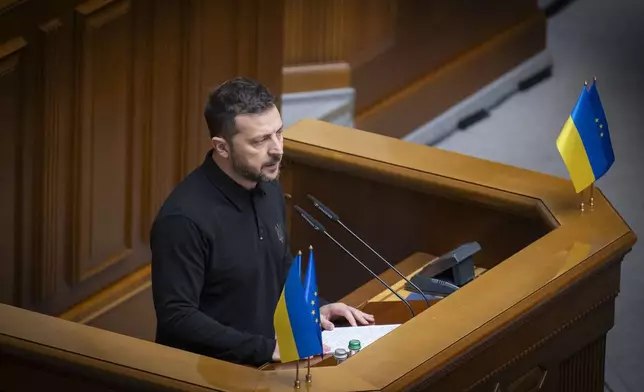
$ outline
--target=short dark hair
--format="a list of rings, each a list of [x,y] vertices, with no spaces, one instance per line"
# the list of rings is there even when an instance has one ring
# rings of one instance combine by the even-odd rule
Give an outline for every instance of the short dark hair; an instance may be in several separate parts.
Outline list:
[[[270,92],[267,87],[256,81],[245,77],[236,77],[223,83],[213,90],[209,95],[208,101],[205,107],[204,114],[211,138],[216,137],[222,137],[229,141],[236,134],[235,117],[240,114],[255,114],[264,112],[275,105],[275,98]]]

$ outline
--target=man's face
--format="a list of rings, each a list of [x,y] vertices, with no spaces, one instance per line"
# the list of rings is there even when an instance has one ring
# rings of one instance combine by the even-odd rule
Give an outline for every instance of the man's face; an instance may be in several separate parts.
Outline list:
[[[280,114],[276,107],[272,108],[260,114],[246,114],[236,116],[236,127],[238,131],[232,138],[230,160],[232,168],[237,175],[251,182],[268,181],[276,179],[279,174],[279,168],[283,153],[282,122]]]

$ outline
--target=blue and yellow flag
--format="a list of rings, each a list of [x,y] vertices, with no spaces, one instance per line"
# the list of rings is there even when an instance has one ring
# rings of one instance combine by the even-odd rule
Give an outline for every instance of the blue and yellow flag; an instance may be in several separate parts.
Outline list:
[[[594,81],[590,89],[584,87],[578,100],[562,129],[556,143],[559,151],[568,170],[576,192],[581,192],[605,174],[610,168],[614,161],[614,156],[607,121]]]
[[[310,356],[322,354],[322,345],[319,336],[319,327],[312,322],[311,308],[306,301],[299,270],[299,264],[296,259],[291,265],[287,278],[274,314],[274,326],[279,347],[281,362],[288,362],[306,358]]]
[[[312,247],[309,250],[309,259],[304,284],[305,300],[310,309],[311,318],[317,330],[320,343],[322,343],[321,329],[320,310],[318,291],[314,259]]]

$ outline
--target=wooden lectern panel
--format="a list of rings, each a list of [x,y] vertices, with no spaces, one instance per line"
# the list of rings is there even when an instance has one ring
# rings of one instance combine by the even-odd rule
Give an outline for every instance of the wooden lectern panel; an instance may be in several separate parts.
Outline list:
[[[287,165],[281,180],[289,194],[289,227],[295,249],[314,244],[320,291],[359,307],[376,306],[385,318],[399,302],[383,301],[383,288],[335,249],[335,245],[303,222],[292,208],[296,203],[312,213],[315,209],[305,198],[310,192],[339,213],[340,218],[409,275],[447,250],[466,241],[479,241],[482,248],[474,257],[474,266],[486,270],[475,279],[406,322],[339,365],[321,363],[311,368],[313,383],[304,387],[309,391],[438,390],[461,391],[600,391],[603,387],[605,339],[614,322],[614,303],[619,291],[621,261],[638,239],[598,188],[592,206],[580,211],[579,198],[568,180],[309,119],[285,131]],[[258,369],[233,364],[0,304],[0,389],[13,391],[25,377],[33,388],[67,387],[82,378],[85,390],[190,390],[293,391],[294,370],[273,366]],[[394,285],[401,280],[365,252],[358,255]],[[342,235],[341,228],[317,217],[352,250],[359,248]],[[300,366],[300,381],[304,383],[304,371]]]
[[[467,201],[460,195],[427,184],[426,179],[429,175],[412,170],[354,156],[346,156],[346,161],[320,165],[325,158],[315,154],[311,147],[303,145],[290,155],[284,169],[284,190],[291,195],[287,203],[289,207],[299,205],[322,223],[335,238],[378,274],[388,267],[342,228],[330,221],[312,205],[307,195],[311,194],[338,214],[345,224],[390,261],[402,260],[415,251],[441,255],[465,242],[478,241],[483,247],[476,261],[480,267],[490,268],[548,233],[552,226],[542,220],[537,206],[517,206],[515,210],[501,209],[486,202],[484,194],[479,201]],[[313,231],[309,225],[297,215],[290,219],[292,249],[305,251],[311,245],[324,264],[319,264],[318,282],[326,299],[338,300],[372,277],[361,266],[323,235]],[[350,172],[343,167],[353,167]],[[338,134],[341,143],[344,136]]]

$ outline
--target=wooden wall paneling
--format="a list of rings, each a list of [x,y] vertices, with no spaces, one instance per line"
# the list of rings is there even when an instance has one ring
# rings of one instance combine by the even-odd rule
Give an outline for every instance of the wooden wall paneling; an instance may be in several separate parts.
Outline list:
[[[418,80],[405,87],[401,81],[401,90],[384,97],[373,105],[358,112],[356,116],[356,126],[361,129],[394,137],[402,137],[447,110],[453,105],[466,98],[530,57],[543,50],[545,43],[545,17],[536,13],[533,17],[495,37],[485,44],[475,48],[451,62],[429,72]],[[385,79],[389,72],[385,66],[370,76],[378,80]],[[373,85],[369,78],[360,76],[363,80],[354,82],[355,87]],[[363,89],[363,97],[373,93],[373,97],[380,93]],[[355,81],[362,72],[356,71],[352,75]]]
[[[283,32],[282,32],[284,9],[283,0],[278,1],[264,0],[244,0],[236,2],[235,17],[233,32],[237,37],[235,74],[252,77],[266,85],[276,98],[280,99],[282,84]]]
[[[203,111],[207,98],[209,90],[225,80],[224,75],[234,75],[234,62],[231,58],[235,51],[231,49],[235,41],[223,37],[230,37],[234,23],[231,16],[234,15],[232,2],[193,0],[186,3],[185,8],[182,15],[184,19],[183,28],[184,61],[183,85],[185,108],[183,127],[181,137],[185,143],[182,149],[181,174],[186,175],[203,161],[205,152],[210,146],[207,127],[203,115]]]
[[[74,225],[74,261],[72,265],[72,284],[80,283],[127,258],[133,252],[129,226],[132,219],[132,208],[129,196],[133,169],[130,112],[132,101],[130,86],[132,81],[132,48],[133,28],[130,2],[122,1],[103,8],[93,8],[89,5],[79,7],[79,52],[78,129],[74,146],[75,160],[74,168],[76,213]]]
[[[21,56],[22,81],[21,92],[15,99],[19,102],[21,110],[21,126],[17,153],[19,157],[16,186],[19,190],[17,209],[19,216],[14,235],[18,238],[16,244],[20,252],[14,260],[17,270],[17,305],[29,309],[35,309],[37,304],[34,289],[39,282],[37,275],[37,262],[34,258],[38,248],[38,238],[36,234],[41,228],[37,219],[39,194],[36,194],[38,186],[37,169],[34,156],[39,153],[38,145],[42,127],[43,98],[41,76],[43,71],[40,65],[41,57],[41,49],[39,39],[43,35],[35,29],[24,31],[24,36],[28,44]]]
[[[142,25],[148,27],[146,32],[140,32],[137,36],[146,37],[147,49],[141,60],[146,66],[137,68],[138,76],[144,80],[144,91],[139,97],[139,104],[145,112],[142,117],[146,120],[143,126],[143,164],[142,183],[144,192],[141,223],[142,235],[146,243],[149,239],[149,229],[160,207],[169,193],[180,179],[181,153],[184,141],[177,136],[181,127],[184,108],[181,98],[181,87],[183,68],[186,64],[182,62],[183,48],[183,11],[184,5],[180,2],[155,1],[151,4],[146,21]]]
[[[210,91],[226,80],[235,76],[246,76],[255,78],[266,85],[277,98],[279,107],[282,88],[283,40],[283,0],[275,1],[268,0],[218,1],[197,0],[189,2],[184,14],[186,39],[184,39],[186,53],[183,60],[187,63],[183,80],[187,106],[184,121],[186,133],[182,136],[186,142],[182,157],[182,173],[186,174],[203,161],[205,152],[210,148],[209,134],[203,115],[203,109]]]
[[[345,57],[355,67],[375,57],[389,49],[395,44],[397,37],[397,28],[399,16],[399,11],[401,0],[382,0],[375,2],[367,0],[363,0],[359,2],[345,1],[345,7],[348,7],[348,14],[351,15],[351,23],[349,26],[350,35],[348,39]]]
[[[255,15],[251,20],[256,20],[255,25],[257,29],[255,33],[256,43],[252,51],[257,54],[256,61],[249,70],[251,76],[256,78],[267,86],[275,97],[278,108],[281,108],[281,101],[283,77],[282,71],[283,67],[284,35],[283,24],[284,26],[284,0],[253,0],[252,2]],[[249,21],[238,21],[238,25],[249,24]]]
[[[284,47],[283,92],[289,93],[347,87],[351,86],[351,67],[371,59],[391,46],[394,42],[397,8],[397,0],[357,0],[351,1],[337,0],[321,1],[285,0],[284,22]]]
[[[145,340],[153,341],[155,336],[156,318],[152,297],[150,275],[152,267],[148,264],[103,290],[91,296],[84,301],[59,316],[60,318],[112,331]]]
[[[473,2],[465,0],[436,0],[424,2],[400,1],[398,7],[395,44],[390,49],[361,64],[354,65],[353,81],[358,92],[356,98],[356,111],[361,112],[408,86],[423,76],[432,72],[472,49],[483,44],[494,36],[518,24],[538,11],[536,3],[529,1],[503,0],[493,0]]]
[[[130,1],[95,2],[89,1],[40,25],[38,56],[33,56],[33,66],[38,69],[37,90],[42,92],[43,100],[33,97],[27,100],[30,105],[42,107],[42,116],[29,116],[38,119],[37,132],[25,137],[36,147],[25,162],[34,167],[33,178],[34,209],[32,214],[26,213],[25,220],[33,219],[33,229],[27,232],[34,240],[32,255],[26,259],[25,265],[33,264],[31,293],[33,308],[46,313],[58,314],[129,273],[147,261],[147,247],[136,228],[139,224],[141,197],[139,188],[141,164],[139,132],[134,129],[133,67],[135,19]]]
[[[346,62],[354,63],[365,58],[370,58],[380,51],[394,37],[398,0],[285,0],[284,39],[284,65],[288,67],[292,66]]]
[[[8,39],[14,36],[23,35],[28,31],[33,31],[38,26],[53,18],[58,17],[72,9],[78,4],[83,2],[83,0],[59,0],[55,1],[43,0],[4,0],[6,4],[0,4],[0,17],[2,21],[0,24],[0,42]]]
[[[25,0],[0,0],[0,15],[8,11],[12,8],[18,5],[21,2]]]
[[[203,94],[202,83],[202,40],[201,36],[202,24],[201,18],[203,5],[201,1],[187,1],[182,3],[180,15],[182,19],[181,40],[182,45],[180,94],[182,106],[181,120],[179,128],[176,133],[176,142],[179,147],[179,175],[183,177],[196,167],[203,158],[201,151],[208,146],[207,142],[208,134],[203,114],[203,109],[207,96]]]
[[[17,300],[18,282],[18,269],[17,262],[20,258],[20,249],[18,244],[21,195],[19,165],[20,136],[23,126],[21,119],[23,90],[23,67],[24,59],[23,52],[28,43],[21,37],[16,37],[0,45],[0,117],[2,124],[2,130],[0,134],[0,185],[3,189],[0,193],[0,260],[0,279],[3,283],[0,288],[0,303],[15,304]]]

